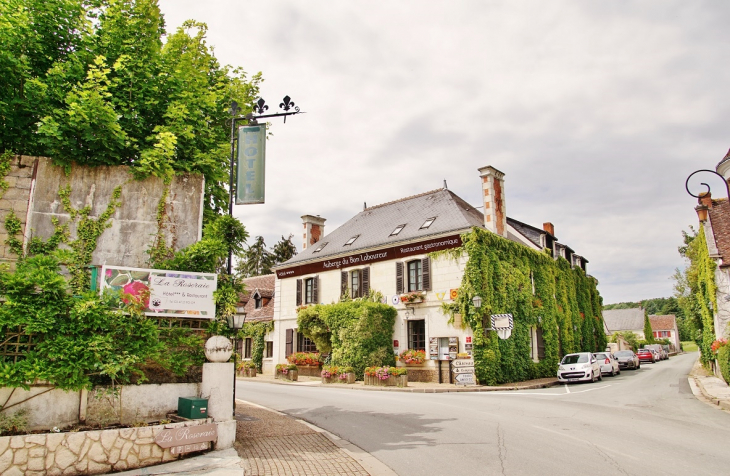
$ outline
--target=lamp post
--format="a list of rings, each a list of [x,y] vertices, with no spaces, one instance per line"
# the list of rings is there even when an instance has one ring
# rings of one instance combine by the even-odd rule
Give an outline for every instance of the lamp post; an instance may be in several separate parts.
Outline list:
[[[233,358],[234,362],[233,373],[233,416],[235,420],[236,390],[236,378],[237,356],[237,336],[245,321],[246,315],[242,308],[237,308],[237,313],[227,316],[227,323],[230,329],[234,329],[233,342]]]

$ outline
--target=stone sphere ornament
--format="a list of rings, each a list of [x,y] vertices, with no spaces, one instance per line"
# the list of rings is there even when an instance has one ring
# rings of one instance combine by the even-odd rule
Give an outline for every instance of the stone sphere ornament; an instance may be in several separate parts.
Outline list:
[[[205,344],[205,357],[211,362],[227,362],[231,357],[233,350],[233,346],[230,340],[223,336],[213,336],[207,340]]]

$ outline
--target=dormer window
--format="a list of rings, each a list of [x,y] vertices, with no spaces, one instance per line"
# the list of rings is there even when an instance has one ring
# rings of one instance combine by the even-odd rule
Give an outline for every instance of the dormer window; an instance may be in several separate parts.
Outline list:
[[[328,243],[329,242],[325,242],[321,244],[312,252],[315,253],[320,252]]]
[[[263,306],[263,301],[261,295],[257,292],[253,295],[254,303],[254,308],[257,309],[261,309]]]
[[[348,246],[352,244],[360,235],[356,235],[349,239],[344,245],[344,246]]]
[[[432,217],[427,219],[420,228],[420,229],[424,229],[429,228],[434,221],[435,221],[436,217]]]
[[[406,225],[407,224],[400,224],[402,225],[398,225],[389,236],[395,236],[399,234]]]

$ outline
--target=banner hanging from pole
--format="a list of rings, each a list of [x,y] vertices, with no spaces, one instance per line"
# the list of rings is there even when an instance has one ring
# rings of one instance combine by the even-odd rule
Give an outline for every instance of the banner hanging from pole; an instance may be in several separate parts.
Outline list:
[[[257,125],[241,126],[238,131],[238,144],[236,194],[236,204],[259,204],[265,202],[265,158],[266,124]]]

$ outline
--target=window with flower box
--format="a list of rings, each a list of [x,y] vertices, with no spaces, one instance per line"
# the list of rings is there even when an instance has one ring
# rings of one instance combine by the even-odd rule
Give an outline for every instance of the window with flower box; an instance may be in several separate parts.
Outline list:
[[[425,258],[408,261],[407,263],[400,262],[396,262],[396,292],[401,295],[405,292],[424,291],[431,291],[431,285],[430,258],[426,257]]]
[[[408,320],[408,349],[417,350],[425,350],[426,346],[425,345],[425,320]]]

